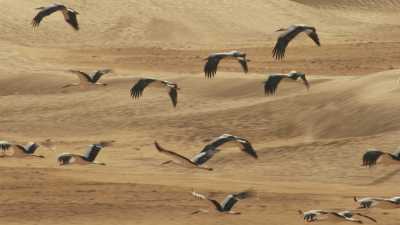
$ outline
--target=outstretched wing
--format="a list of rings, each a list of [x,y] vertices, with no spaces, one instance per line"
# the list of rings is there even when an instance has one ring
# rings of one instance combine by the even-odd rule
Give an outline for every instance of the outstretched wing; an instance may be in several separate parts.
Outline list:
[[[158,81],[156,82],[160,82],[158,80],[149,78],[144,78],[142,79],[141,79],[132,87],[130,93],[131,91],[131,96],[134,98],[140,98],[138,97],[142,96],[144,90],[149,84]]]
[[[303,82],[307,89],[309,89],[310,86],[305,76],[305,74],[301,75],[300,77],[303,81]]]
[[[89,146],[89,148],[83,156],[87,161],[93,162],[101,150],[102,150],[103,146],[100,144],[93,144]]]
[[[72,9],[69,9],[69,8],[65,10],[64,9],[63,13],[65,21],[72,26],[75,30],[79,30],[79,25],[77,19],[77,15],[78,13]]]
[[[32,26],[35,27],[39,26],[40,22],[42,21],[44,17],[48,16],[57,11],[61,10],[65,10],[67,8],[63,5],[57,4],[53,4],[47,7],[41,7],[36,9],[40,9],[40,10],[37,14],[33,19],[32,22]]]
[[[213,55],[209,56],[207,61],[204,67],[204,71],[206,78],[212,78],[216,74],[218,65],[220,61],[223,57],[219,55]]]
[[[270,75],[266,81],[264,83],[264,87],[265,95],[274,95],[276,92],[278,86],[281,80],[285,77],[287,76],[283,75]]]
[[[194,196],[199,199],[207,200],[209,202],[214,206],[216,210],[221,211],[223,211],[223,205],[222,207],[220,203],[219,205],[219,202],[213,199],[211,199],[205,196],[204,195],[193,191],[192,194]]]
[[[247,62],[249,61],[245,58],[241,58],[243,59],[239,58],[238,61],[241,65],[243,69],[244,72],[247,73],[248,73],[248,67]]]
[[[99,70],[95,71],[93,75],[92,76],[92,81],[95,83],[104,75],[113,71],[110,69],[102,69],[104,70]]]
[[[361,213],[354,213],[354,214],[368,219],[376,223],[377,223],[377,220],[376,219]]]
[[[156,140],[154,143],[156,148],[159,152],[168,156],[176,160],[186,166],[193,167],[199,167],[189,159],[177,153],[170,150],[165,149],[158,144]]]
[[[24,146],[25,145],[18,145],[20,144],[15,145],[16,149],[26,154],[32,154],[36,151],[39,146],[38,144],[31,142],[33,143],[28,143],[28,144]]]
[[[177,104],[177,99],[178,95],[177,94],[177,89],[172,87],[170,87],[169,94],[170,97],[173,105],[175,108]]]
[[[371,167],[377,164],[377,160],[383,155],[387,153],[383,153],[385,152],[374,150],[370,150],[372,151],[367,151],[363,156],[363,162],[362,166],[366,166]]]
[[[240,149],[257,160],[258,156],[256,152],[249,141],[246,139],[238,137],[237,136],[235,140],[238,145],[239,145]]]
[[[91,83],[93,82],[92,79],[89,74],[86,73],[81,71],[75,70],[69,70],[69,72],[71,72],[77,75],[82,85],[83,84],[87,83]]]
[[[290,26],[287,31],[281,34],[278,38],[274,48],[272,52],[275,59],[280,60],[283,58],[284,58],[286,49],[290,41],[299,34],[302,30],[302,28],[297,26]]]
[[[319,38],[315,28],[311,27],[307,29],[304,32],[319,46],[321,46]]]

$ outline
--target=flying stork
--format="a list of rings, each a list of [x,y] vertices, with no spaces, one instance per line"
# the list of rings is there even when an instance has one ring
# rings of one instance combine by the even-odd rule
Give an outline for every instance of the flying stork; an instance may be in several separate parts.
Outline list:
[[[214,53],[210,55],[207,58],[203,59],[207,61],[204,67],[204,71],[206,78],[212,78],[216,74],[218,65],[220,61],[221,60],[226,58],[227,59],[229,58],[238,60],[238,61],[241,65],[245,73],[249,72],[248,71],[248,67],[247,62],[251,61],[250,60],[246,59],[246,54],[238,51],[229,51],[231,52]]]
[[[55,3],[45,7],[40,7],[35,9],[40,10],[37,14],[33,19],[32,22],[32,26],[34,27],[38,27],[43,18],[52,14],[55,12],[60,11],[63,13],[64,18],[66,22],[72,26],[75,30],[79,30],[79,25],[77,19],[78,12],[61,4]]]
[[[232,209],[236,203],[240,200],[251,197],[255,194],[251,191],[247,191],[236,193],[229,194],[223,201],[221,204],[216,200],[199,193],[193,191],[191,194],[198,199],[208,200],[209,204],[210,202],[215,209],[215,210],[221,213],[223,213],[235,215],[241,214],[241,212],[232,211]],[[199,209],[191,214],[196,214],[202,212],[208,212],[208,210]]]
[[[23,158],[27,157],[31,157],[44,158],[44,156],[42,155],[36,155],[34,154],[36,150],[40,147],[40,145],[34,142],[29,142],[29,143],[25,145],[17,144],[11,144],[11,145],[13,149],[13,153],[11,155],[7,155],[10,157]]]
[[[345,211],[341,211],[319,210],[312,210],[304,212],[302,210],[298,210],[299,214],[303,214],[303,219],[307,222],[327,221],[336,222],[348,222],[359,223],[363,223],[363,221],[359,219],[355,219],[354,216],[358,216],[366,218],[374,222],[378,222],[375,219],[364,214],[352,211],[347,210]]]
[[[400,165],[400,150],[395,151],[394,153],[390,153],[377,150],[373,149],[371,149],[366,152],[363,156],[363,162],[362,166],[371,167],[377,164],[377,163],[385,165],[389,165],[394,164]]]
[[[59,156],[57,160],[60,166],[75,164],[82,165],[94,164],[99,165],[106,165],[105,163],[97,162],[96,163],[95,159],[103,147],[101,144],[92,144],[84,155],[81,155],[69,153],[64,153]]]
[[[219,147],[225,144],[230,143],[234,143],[239,146],[241,150],[250,156],[256,159],[258,158],[257,154],[251,144],[247,139],[240,137],[228,134],[223,134],[213,140],[208,144],[196,155],[191,159],[189,159],[179,154],[169,150],[163,149],[156,141],[155,144],[157,149],[162,153],[166,154],[180,162],[184,165],[196,168],[212,170],[211,168],[200,166],[212,158],[216,153],[220,151]],[[163,163],[164,164],[170,163],[174,160],[170,160]]]
[[[280,31],[286,31],[279,35],[279,36],[275,46],[272,52],[273,53],[273,57],[277,60],[279,60],[283,59],[285,55],[285,51],[290,41],[294,38],[300,33],[303,32],[307,34],[318,46],[320,46],[320,42],[315,27],[310,26],[302,24],[298,24],[296,25],[292,25],[287,28],[282,28],[277,30],[277,32]]]
[[[358,199],[355,195],[354,200],[355,202],[359,204],[359,209],[374,208],[372,207],[387,209],[395,209],[400,208],[400,196],[396,196],[391,198],[382,198],[366,197]]]
[[[78,77],[80,82],[78,83],[67,84],[61,88],[66,88],[72,86],[79,86],[82,88],[84,88],[93,85],[101,85],[105,86],[108,84],[98,82],[99,79],[104,75],[113,71],[110,69],[100,69],[102,70],[97,70],[89,74],[86,73],[81,71],[75,70],[69,70],[69,72],[76,74]]]
[[[264,87],[265,95],[275,95],[278,86],[282,79],[290,79],[296,81],[300,78],[303,82],[307,89],[308,90],[310,86],[305,76],[305,73],[294,71],[292,71],[287,74],[278,74],[270,75],[266,81],[264,81]]]
[[[149,86],[153,87],[157,87],[166,88],[169,94],[171,100],[174,107],[176,107],[177,103],[178,93],[177,95],[177,90],[181,90],[180,89],[176,83],[165,80],[161,80],[153,78],[143,78],[139,80],[138,80],[136,84],[131,88],[130,93],[131,91],[131,96],[136,99],[142,96],[144,89]]]

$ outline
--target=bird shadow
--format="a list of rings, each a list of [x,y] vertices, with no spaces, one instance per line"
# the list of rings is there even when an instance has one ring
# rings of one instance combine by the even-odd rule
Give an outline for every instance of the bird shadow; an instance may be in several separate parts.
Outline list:
[[[370,183],[366,184],[369,185],[377,185],[383,183],[399,173],[400,173],[400,169],[396,169],[398,170],[395,170],[387,174],[376,179]]]

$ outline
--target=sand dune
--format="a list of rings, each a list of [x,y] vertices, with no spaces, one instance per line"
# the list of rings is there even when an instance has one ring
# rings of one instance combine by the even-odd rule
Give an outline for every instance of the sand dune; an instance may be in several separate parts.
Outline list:
[[[34,8],[52,1],[3,0],[0,10],[0,25],[3,30],[0,40],[0,104],[0,139],[19,142],[55,140],[57,150],[38,149],[45,159],[0,159],[1,224],[222,224],[298,224],[303,222],[296,210],[320,208],[354,208],[353,195],[398,196],[399,167],[392,166],[369,169],[360,167],[362,154],[370,147],[392,152],[399,146],[400,118],[399,96],[400,58],[398,0],[324,1],[320,0],[184,1],[162,0],[158,1],[114,0],[62,1],[78,11],[81,31],[75,32],[57,15],[46,18],[37,30],[33,30],[29,23],[35,14]],[[207,142],[224,133],[247,137],[258,152],[259,160],[246,157],[236,147],[226,147],[206,164],[215,171],[188,170],[177,165],[159,166],[167,158],[156,151],[153,145],[155,139],[164,146],[189,157],[197,153]],[[189,215],[195,210],[208,207],[206,203],[193,198],[189,193],[194,189],[222,200],[229,192],[242,190],[253,187],[258,196],[238,203],[237,210],[243,213],[238,217],[216,214]],[[304,34],[290,44],[285,61],[275,62],[270,55],[277,35],[274,30],[293,23],[304,23],[316,25],[323,47],[317,48]],[[100,153],[98,160],[108,164],[104,167],[59,167],[54,159],[62,152],[83,153],[89,144],[104,140],[116,140],[114,144]],[[222,61],[215,79],[205,79],[202,72],[203,60],[210,52],[239,49],[248,53],[250,60],[250,73],[245,75],[236,61]],[[177,108],[173,108],[166,91],[148,88],[139,100],[131,99],[129,90],[139,78],[148,76],[175,81],[180,85]],[[292,69],[305,72],[312,85],[308,92],[301,83],[285,81],[281,83],[276,96],[264,96],[263,83],[269,73],[286,73]],[[89,71],[100,68],[112,68],[115,72],[102,77],[107,86],[82,90],[78,87],[63,89],[64,85],[77,81],[76,75],[66,72],[70,69]],[[370,215],[376,217],[381,225],[398,225],[398,211],[371,210]]]

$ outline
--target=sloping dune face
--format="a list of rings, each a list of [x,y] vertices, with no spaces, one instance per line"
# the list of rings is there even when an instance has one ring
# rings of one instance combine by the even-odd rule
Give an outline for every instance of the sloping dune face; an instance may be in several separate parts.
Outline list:
[[[296,210],[325,209],[354,209],[353,195],[388,197],[398,195],[400,169],[398,165],[364,168],[360,166],[363,153],[372,147],[391,152],[399,147],[400,121],[400,44],[398,40],[400,33],[400,1],[325,0],[201,0],[84,0],[78,1],[66,0],[61,2],[78,11],[80,30],[75,32],[64,20],[61,13],[46,17],[37,29],[33,29],[30,23],[36,12],[36,8],[53,2],[40,0],[0,0],[0,139],[18,143],[51,139],[57,148],[50,150],[43,146],[36,151],[45,159],[0,158],[0,224],[82,225],[139,224],[143,225],[220,224],[276,224],[297,225],[304,222]],[[176,164],[159,165],[170,158],[157,152],[154,141],[189,158],[198,153],[210,140],[225,133],[241,136],[249,140],[259,155],[257,160],[247,156],[235,146],[222,146],[221,151],[205,164],[214,171],[188,169]],[[285,60],[275,61],[270,54],[278,34],[277,29],[296,23],[310,24],[316,27],[322,44],[319,48],[305,35],[301,34],[288,46]],[[227,194],[250,188],[256,192],[256,196],[239,202],[233,210],[243,213],[236,216],[214,213],[207,202],[196,199],[189,193],[194,190],[221,201]],[[235,49],[246,52],[249,59],[249,73],[245,75],[236,60],[221,61],[214,79],[206,79],[203,72],[204,60],[210,53]],[[82,155],[90,144],[113,140],[112,145],[105,147],[95,159],[107,166],[59,166],[55,158],[64,151]],[[141,77],[150,77],[177,82],[179,87],[177,108],[173,108],[166,90],[153,87],[146,88],[140,99],[131,99],[130,89]],[[268,74],[286,73],[292,70],[305,72],[310,84],[309,91],[301,82],[281,81],[275,96],[265,96],[263,86]],[[86,72],[109,67],[114,70],[100,79],[108,86],[61,88],[65,85],[78,82],[78,78],[67,70],[81,70]],[[398,225],[399,213],[395,210],[370,209],[367,213],[385,225]],[[210,213],[190,214],[200,209],[210,209]]]

